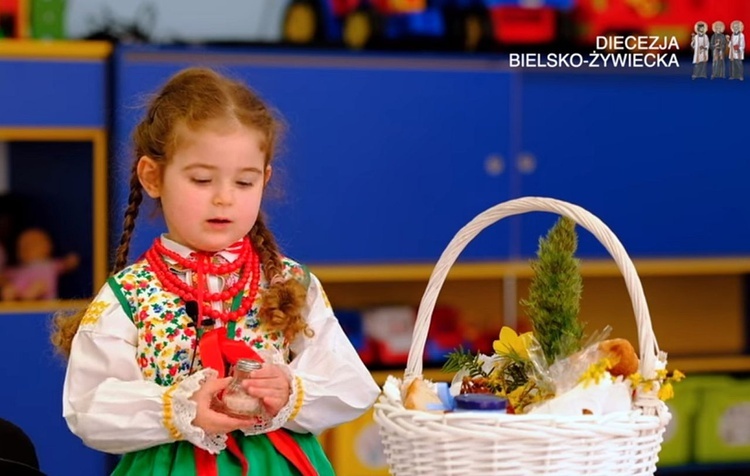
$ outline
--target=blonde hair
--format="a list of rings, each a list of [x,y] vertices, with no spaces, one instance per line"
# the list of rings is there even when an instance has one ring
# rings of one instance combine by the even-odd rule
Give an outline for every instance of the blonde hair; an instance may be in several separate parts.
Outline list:
[[[143,197],[143,190],[137,174],[137,162],[140,157],[148,156],[164,168],[179,145],[179,128],[184,126],[196,131],[213,121],[222,120],[235,121],[262,134],[266,167],[273,161],[281,130],[281,122],[257,94],[240,81],[230,79],[206,68],[188,68],[171,77],[150,102],[145,116],[135,129],[133,136],[135,160],[131,169],[129,198],[123,221],[123,228],[116,254],[113,273],[120,271],[127,265],[131,239]],[[248,234],[261,259],[263,271],[269,283],[269,289],[265,292],[259,318],[271,330],[281,331],[289,342],[300,332],[312,335],[301,313],[306,297],[306,287],[295,279],[283,280],[283,264],[278,246],[261,213]],[[59,313],[55,316],[52,342],[64,356],[68,357],[73,338],[85,313],[85,309],[72,314]]]

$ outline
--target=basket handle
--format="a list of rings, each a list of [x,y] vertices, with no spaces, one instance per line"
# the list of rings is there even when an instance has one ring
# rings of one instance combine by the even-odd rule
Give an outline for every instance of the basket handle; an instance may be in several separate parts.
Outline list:
[[[529,212],[541,211],[555,213],[569,218],[590,232],[603,244],[615,261],[625,280],[635,314],[638,331],[641,374],[648,379],[654,375],[656,360],[660,354],[654,333],[647,304],[641,283],[634,265],[620,241],[600,219],[579,206],[560,200],[542,197],[523,197],[501,203],[490,208],[481,213],[459,230],[443,252],[431,275],[419,306],[404,378],[406,380],[423,374],[423,354],[432,314],[440,291],[451,268],[462,251],[482,230],[504,218]]]

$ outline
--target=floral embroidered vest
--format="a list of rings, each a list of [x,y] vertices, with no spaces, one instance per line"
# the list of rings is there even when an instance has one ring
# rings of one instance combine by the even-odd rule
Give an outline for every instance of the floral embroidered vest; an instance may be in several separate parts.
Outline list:
[[[144,378],[163,386],[171,386],[188,375],[196,336],[195,327],[189,327],[191,320],[185,311],[185,305],[180,297],[164,289],[145,259],[135,263],[109,278],[108,282],[123,308],[138,329],[137,360]],[[234,338],[245,342],[256,350],[277,349],[288,359],[287,345],[280,331],[270,331],[263,326],[258,319],[263,293],[269,286],[264,276],[260,280],[258,297],[246,315],[237,321]],[[282,261],[285,279],[297,279],[307,287],[309,283],[309,272],[305,267],[285,257]],[[202,368],[199,353],[193,365],[194,371]],[[225,305],[231,305],[230,299]]]

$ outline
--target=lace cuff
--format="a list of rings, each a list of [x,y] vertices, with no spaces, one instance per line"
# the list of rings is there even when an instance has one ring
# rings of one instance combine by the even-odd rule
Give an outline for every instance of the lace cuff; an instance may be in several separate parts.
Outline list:
[[[219,454],[226,446],[227,435],[218,434],[208,434],[202,429],[191,424],[197,414],[197,404],[189,398],[200,388],[205,379],[214,378],[218,375],[214,369],[204,369],[186,378],[169,389],[165,395],[165,425],[176,440],[185,440],[213,454]],[[171,411],[167,411],[168,404]],[[167,398],[170,393],[172,398]],[[171,419],[168,417],[171,412]]]
[[[302,381],[299,377],[294,376],[290,368],[282,363],[277,364],[285,371],[290,382],[290,386],[291,392],[287,403],[272,420],[269,426],[261,429],[252,428],[242,429],[245,435],[252,435],[270,432],[282,428],[286,422],[295,416],[301,406],[304,394],[303,392]]]

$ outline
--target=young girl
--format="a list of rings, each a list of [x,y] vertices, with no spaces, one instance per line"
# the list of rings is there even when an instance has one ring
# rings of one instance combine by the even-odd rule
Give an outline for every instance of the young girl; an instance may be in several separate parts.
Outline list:
[[[173,76],[153,100],[134,134],[136,161],[132,169],[129,200],[113,275],[82,315],[58,318],[54,341],[69,358],[62,409],[70,429],[89,446],[108,453],[125,453],[113,475],[325,475],[334,473],[314,434],[360,416],[376,400],[379,390],[340,327],[318,279],[299,264],[281,255],[259,212],[264,189],[271,176],[271,166],[279,125],[266,105],[244,85],[205,69],[187,69]],[[265,361],[243,384],[249,394],[261,399],[272,420],[270,428],[259,430],[243,420],[212,410],[212,398],[229,384],[228,368],[245,356]],[[130,239],[144,192],[159,202],[168,229],[139,260],[126,267]]]

